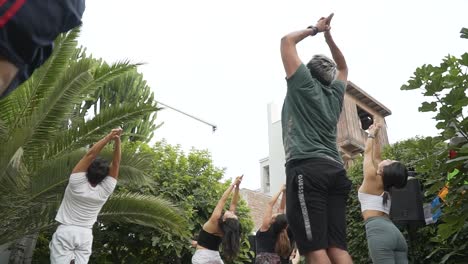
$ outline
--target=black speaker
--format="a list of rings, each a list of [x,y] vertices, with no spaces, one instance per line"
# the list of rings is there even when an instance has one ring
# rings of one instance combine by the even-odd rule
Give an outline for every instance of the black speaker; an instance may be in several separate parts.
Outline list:
[[[403,189],[391,188],[390,192],[391,198],[391,202],[390,217],[393,222],[397,225],[401,227],[407,227],[412,229],[420,227],[425,226],[425,220],[423,208],[423,195],[421,191],[421,186],[419,180],[413,177],[409,177],[407,183],[407,184]]]

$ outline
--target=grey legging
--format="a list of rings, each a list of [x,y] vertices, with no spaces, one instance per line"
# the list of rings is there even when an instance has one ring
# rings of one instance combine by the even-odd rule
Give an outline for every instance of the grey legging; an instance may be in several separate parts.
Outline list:
[[[405,239],[396,226],[386,217],[371,217],[365,221],[366,233],[369,251],[373,263],[378,264],[408,264],[407,251],[407,244]]]

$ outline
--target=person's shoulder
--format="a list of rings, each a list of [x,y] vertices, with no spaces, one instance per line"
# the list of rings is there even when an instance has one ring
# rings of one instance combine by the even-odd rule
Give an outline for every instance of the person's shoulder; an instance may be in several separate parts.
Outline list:
[[[117,179],[111,176],[106,176],[99,184],[102,188],[106,188],[110,190],[114,190],[112,189],[115,188],[115,187],[117,183]]]
[[[86,172],[74,172],[76,173],[71,173],[69,179],[69,183],[74,185],[77,184],[87,183],[88,181],[86,174]]]
[[[86,172],[74,172],[76,173],[72,173],[71,172],[70,177],[74,176],[79,177],[86,177]]]
[[[346,88],[347,84],[348,83],[342,80],[335,79],[330,85],[332,88],[341,92],[344,92]]]
[[[300,65],[293,75],[286,79],[287,80],[288,88],[303,88],[309,86],[313,86],[315,82],[313,81],[315,80],[306,66],[302,63]]]
[[[105,177],[103,181],[103,182],[105,181],[109,183],[115,184],[117,183],[117,179],[113,177],[108,175],[108,176]]]

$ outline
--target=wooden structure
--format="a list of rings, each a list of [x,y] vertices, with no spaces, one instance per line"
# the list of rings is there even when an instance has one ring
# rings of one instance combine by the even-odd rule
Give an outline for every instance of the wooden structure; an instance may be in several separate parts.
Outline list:
[[[345,163],[345,167],[348,168],[352,163],[352,161],[356,156],[361,154],[364,150],[365,143],[367,139],[367,134],[365,130],[373,123],[375,119],[381,119],[385,125],[385,117],[391,115],[391,111],[386,107],[361,89],[349,80],[348,83],[344,99],[343,108],[337,127],[337,143]],[[386,126],[383,126],[380,132],[380,137],[382,146],[388,144],[388,138]]]

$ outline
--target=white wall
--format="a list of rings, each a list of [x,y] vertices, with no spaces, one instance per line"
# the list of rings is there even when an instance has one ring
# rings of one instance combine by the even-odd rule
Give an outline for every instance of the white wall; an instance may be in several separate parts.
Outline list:
[[[269,155],[268,160],[270,179],[270,192],[266,193],[271,195],[279,191],[282,184],[284,184],[286,179],[285,174],[285,157],[282,139],[281,114],[281,107],[283,106],[275,103],[269,103],[268,106],[268,127],[269,149]],[[262,181],[262,191],[265,190]],[[262,161],[261,163],[261,169],[263,169]]]

